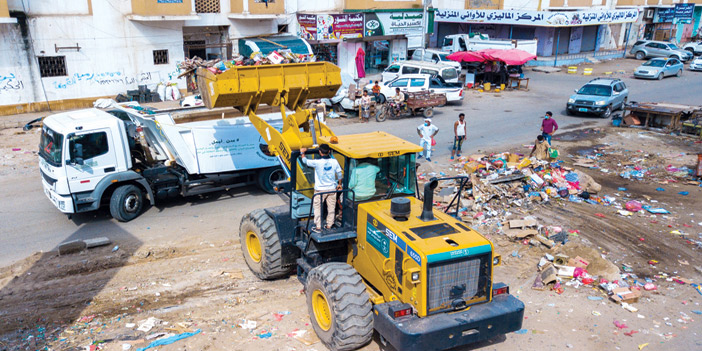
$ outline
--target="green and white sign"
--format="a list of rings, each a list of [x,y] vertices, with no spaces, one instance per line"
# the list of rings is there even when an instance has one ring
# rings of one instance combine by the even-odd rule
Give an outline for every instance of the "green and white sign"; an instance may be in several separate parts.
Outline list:
[[[384,257],[389,258],[390,245],[389,244],[390,241],[388,237],[382,233],[379,229],[374,226],[369,222],[367,224],[366,238],[367,242],[384,256]]]
[[[374,12],[365,14],[364,37],[404,35],[408,41],[408,48],[423,47],[423,37],[425,32],[424,15],[422,12]]]

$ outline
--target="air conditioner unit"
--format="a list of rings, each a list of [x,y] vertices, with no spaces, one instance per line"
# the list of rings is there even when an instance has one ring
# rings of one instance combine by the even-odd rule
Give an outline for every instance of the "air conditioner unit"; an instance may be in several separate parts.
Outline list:
[[[649,19],[650,19],[654,17],[654,10],[652,9],[647,9],[645,13],[645,14],[644,18]]]

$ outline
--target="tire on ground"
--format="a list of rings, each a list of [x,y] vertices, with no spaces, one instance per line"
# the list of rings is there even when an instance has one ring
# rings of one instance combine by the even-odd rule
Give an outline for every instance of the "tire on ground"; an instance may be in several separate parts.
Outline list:
[[[273,219],[263,210],[259,209],[251,212],[243,217],[240,226],[240,240],[242,253],[248,266],[251,270],[259,279],[268,280],[282,277],[288,275],[296,267],[282,267],[282,249],[279,237]],[[258,247],[259,257],[252,257],[250,249],[250,245],[255,243],[254,238],[258,243]]]
[[[321,265],[311,270],[308,276],[306,288],[306,296],[308,308],[313,328],[325,346],[334,351],[355,350],[370,342],[373,332],[373,321],[372,308],[366,288],[360,276],[353,267],[345,263],[334,262]],[[329,314],[329,326],[326,330],[320,326],[315,311],[313,298],[316,291],[321,293],[326,300]]]
[[[113,218],[114,218],[121,222],[127,222],[132,220],[138,216],[142,210],[144,198],[142,190],[137,186],[130,184],[126,185],[123,185],[117,188],[112,194],[110,200],[110,212]]]
[[[276,167],[265,168],[260,170],[257,175],[257,183],[260,189],[267,193],[272,194],[276,192],[274,188],[275,186],[274,182],[280,180],[285,180],[285,175],[282,169],[276,166]]]

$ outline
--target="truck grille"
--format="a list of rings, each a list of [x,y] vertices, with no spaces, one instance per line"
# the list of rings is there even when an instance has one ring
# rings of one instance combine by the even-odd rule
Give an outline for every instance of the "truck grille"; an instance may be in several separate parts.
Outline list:
[[[593,101],[580,100],[576,100],[575,103],[576,104],[578,105],[591,106],[593,105]]]
[[[487,297],[487,290],[489,286],[490,272],[490,254],[470,257],[460,260],[448,261],[430,265],[428,269],[428,282],[427,305],[429,314],[446,310],[460,309],[478,301]]]

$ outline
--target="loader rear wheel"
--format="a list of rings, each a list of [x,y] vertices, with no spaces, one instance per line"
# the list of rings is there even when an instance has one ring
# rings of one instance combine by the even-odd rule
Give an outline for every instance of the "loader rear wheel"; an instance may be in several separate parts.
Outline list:
[[[242,220],[240,227],[240,241],[244,258],[251,271],[260,279],[267,280],[278,278],[290,274],[293,267],[282,267],[282,251],[279,237],[273,219],[263,210],[255,210],[245,216]]]
[[[360,276],[353,267],[345,263],[333,262],[321,265],[311,270],[307,279],[306,294],[308,309],[314,330],[326,347],[333,351],[355,350],[370,342],[373,332],[373,321],[372,308],[366,288]]]

